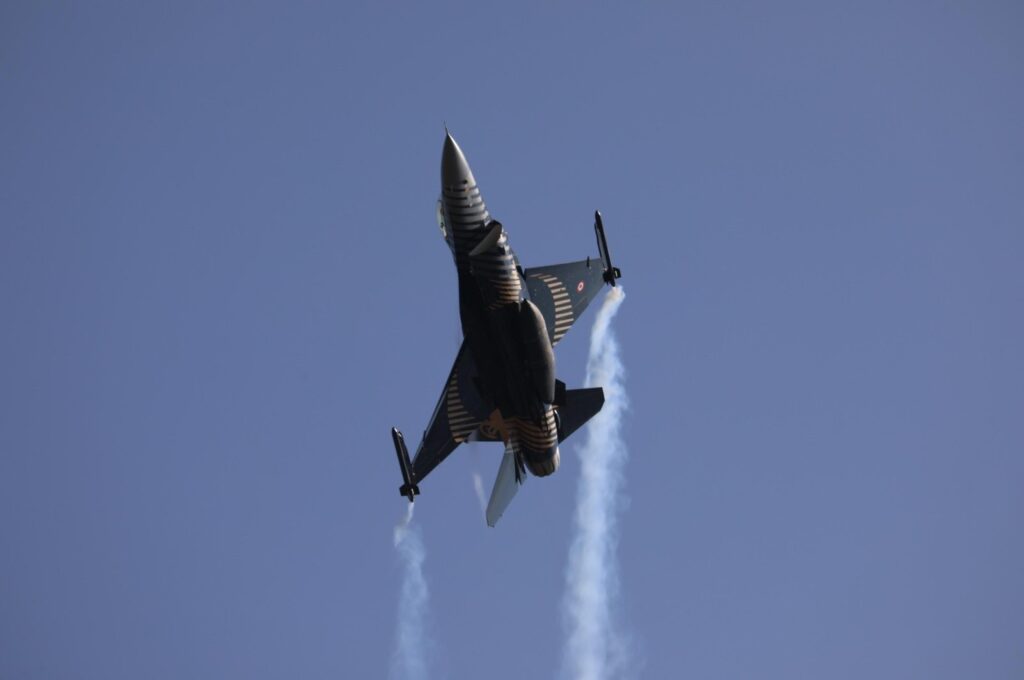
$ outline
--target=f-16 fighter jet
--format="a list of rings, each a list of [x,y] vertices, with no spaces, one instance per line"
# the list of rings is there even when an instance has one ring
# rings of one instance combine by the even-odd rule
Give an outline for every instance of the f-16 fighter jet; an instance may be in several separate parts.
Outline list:
[[[453,254],[458,277],[459,307],[464,340],[415,456],[410,460],[402,433],[393,427],[392,436],[404,480],[399,492],[412,502],[422,482],[458,445],[466,441],[504,442],[505,451],[486,511],[487,524],[494,527],[528,472],[539,477],[550,475],[559,468],[559,444],[601,409],[605,399],[601,387],[568,390],[555,376],[554,348],[606,283],[614,286],[621,272],[611,264],[600,213],[594,213],[599,257],[567,263],[522,269],[502,224],[491,217],[463,152],[450,134],[446,134],[441,163],[441,192],[436,213],[441,232]]]

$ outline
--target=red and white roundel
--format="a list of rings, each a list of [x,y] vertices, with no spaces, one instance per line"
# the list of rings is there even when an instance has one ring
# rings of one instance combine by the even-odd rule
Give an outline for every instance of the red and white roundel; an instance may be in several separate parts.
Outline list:
[[[577,292],[580,293],[583,291],[585,286],[584,281],[581,280],[577,285],[576,288]]]

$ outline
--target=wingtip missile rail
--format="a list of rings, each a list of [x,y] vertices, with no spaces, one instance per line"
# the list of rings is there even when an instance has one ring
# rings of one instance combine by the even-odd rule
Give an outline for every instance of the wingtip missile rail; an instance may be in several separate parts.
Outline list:
[[[595,211],[595,232],[597,239],[599,253],[605,268],[603,277],[605,281],[615,288],[616,284],[616,279],[621,278],[621,272],[618,268],[613,266],[611,260],[604,229],[602,217],[600,211]]]
[[[419,495],[420,491],[417,484],[414,483],[410,460],[402,433],[397,428],[393,427],[391,432],[404,482],[399,490],[401,495],[408,498],[411,503],[414,502],[415,495]]]

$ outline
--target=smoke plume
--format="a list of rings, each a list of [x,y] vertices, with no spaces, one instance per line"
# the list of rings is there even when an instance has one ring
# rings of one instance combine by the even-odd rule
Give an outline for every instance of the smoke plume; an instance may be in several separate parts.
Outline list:
[[[618,591],[618,568],[616,559],[617,527],[622,501],[623,471],[628,455],[622,436],[622,421],[628,405],[624,385],[624,369],[610,324],[625,297],[620,286],[611,289],[603,301],[592,330],[587,368],[586,385],[604,387],[606,401],[602,409],[587,425],[585,442],[579,448],[581,475],[575,511],[574,530],[566,574],[566,592],[561,606],[566,636],[563,663],[563,676],[575,680],[601,680],[622,676],[628,669],[629,641],[618,627],[613,613]]]
[[[414,504],[409,503],[406,517],[395,527],[393,541],[401,562],[403,572],[398,607],[395,647],[390,676],[397,680],[424,680],[428,677],[427,668],[427,656],[426,615],[428,600],[428,591],[423,571],[425,552],[421,535],[418,527],[411,526]]]

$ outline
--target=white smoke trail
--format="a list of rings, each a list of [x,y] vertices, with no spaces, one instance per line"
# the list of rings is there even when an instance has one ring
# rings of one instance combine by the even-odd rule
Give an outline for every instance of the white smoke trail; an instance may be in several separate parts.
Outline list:
[[[618,594],[618,570],[616,558],[618,516],[622,501],[623,471],[628,455],[622,436],[622,423],[627,404],[624,388],[624,369],[610,324],[624,298],[621,287],[611,288],[603,302],[592,329],[586,380],[587,386],[603,386],[606,400],[603,408],[588,424],[585,441],[579,449],[581,472],[574,523],[574,533],[566,574],[566,592],[561,606],[566,635],[562,676],[576,680],[601,680],[620,676],[627,671],[630,641],[617,627],[612,610]]]
[[[403,573],[399,599],[395,646],[390,676],[395,679],[414,680],[425,680],[427,676],[427,640],[425,623],[428,600],[428,591],[423,571],[425,552],[419,528],[411,526],[415,504],[409,503],[406,517],[395,527],[393,541],[403,566]]]

